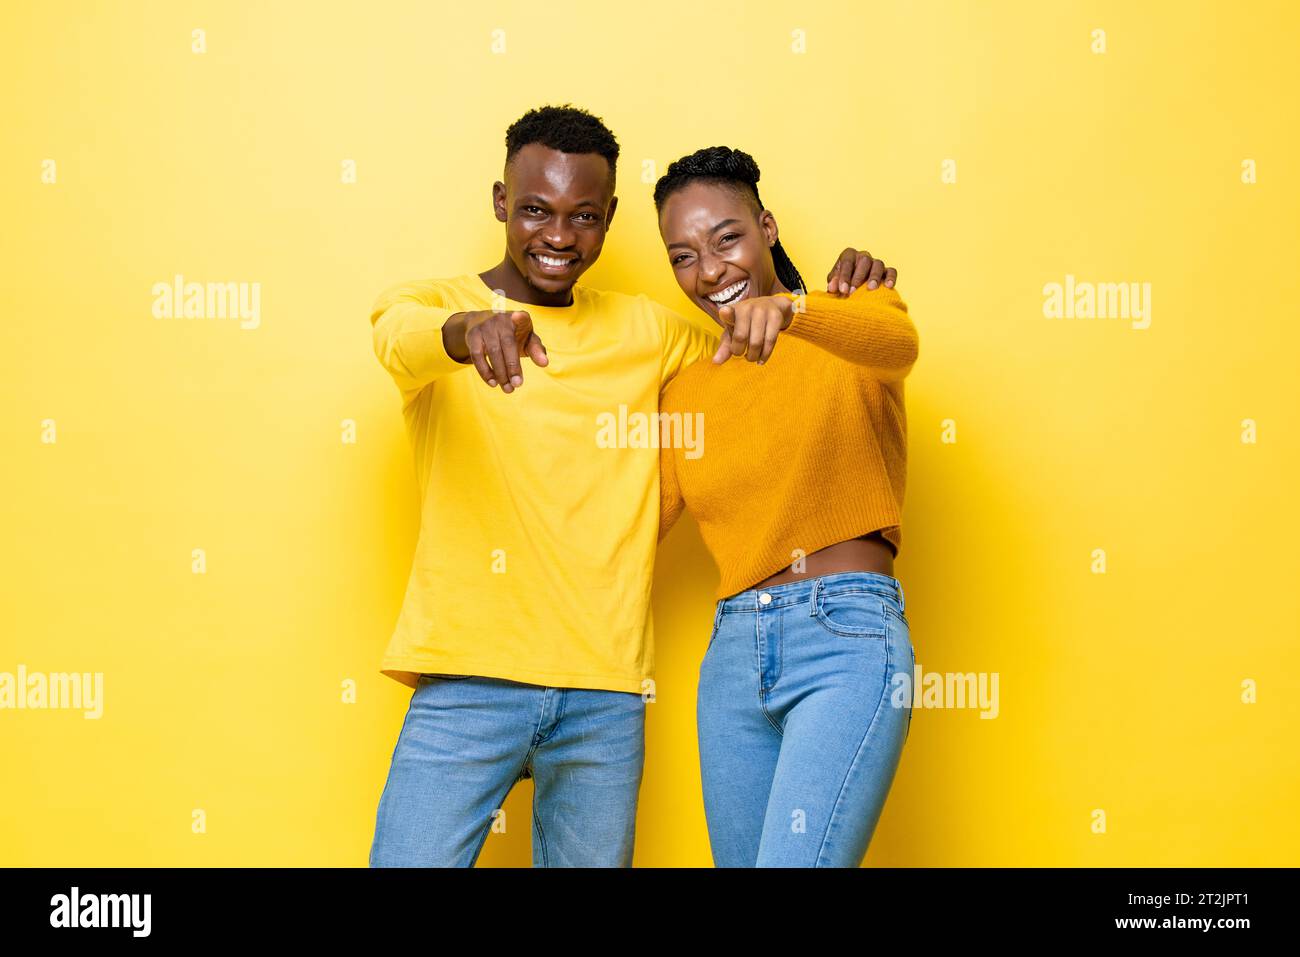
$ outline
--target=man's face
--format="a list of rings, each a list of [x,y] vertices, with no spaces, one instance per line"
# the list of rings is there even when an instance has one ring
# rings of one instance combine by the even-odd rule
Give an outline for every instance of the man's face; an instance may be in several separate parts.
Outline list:
[[[613,175],[606,158],[594,153],[568,154],[534,143],[521,148],[507,165],[504,183],[495,183],[493,192],[496,217],[507,224],[507,254],[527,283],[546,294],[565,293],[598,258],[618,200],[613,195]]]

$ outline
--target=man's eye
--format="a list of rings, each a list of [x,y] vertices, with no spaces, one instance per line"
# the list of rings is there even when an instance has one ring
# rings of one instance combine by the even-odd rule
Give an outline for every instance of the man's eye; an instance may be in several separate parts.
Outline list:
[[[679,254],[678,256],[674,257],[670,260],[671,265],[678,265],[687,258],[686,254]]]
[[[720,244],[724,244],[733,239],[737,238],[737,234],[732,233],[728,233],[723,236],[720,241]]]
[[[582,219],[584,218],[589,221],[596,219],[595,215],[591,213],[581,213],[578,218]]]
[[[530,205],[523,208],[525,212],[532,213],[540,213],[543,211],[538,207]]]

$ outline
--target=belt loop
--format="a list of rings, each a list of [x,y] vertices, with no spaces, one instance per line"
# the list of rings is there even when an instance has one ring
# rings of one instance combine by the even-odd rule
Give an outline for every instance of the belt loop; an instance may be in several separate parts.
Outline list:
[[[818,577],[813,579],[812,588],[810,592],[810,596],[809,607],[810,605],[809,617],[815,617],[818,604],[818,598],[822,582],[822,578]]]
[[[900,582],[896,580],[895,589],[901,612],[902,610],[905,614],[905,602],[903,590]]]

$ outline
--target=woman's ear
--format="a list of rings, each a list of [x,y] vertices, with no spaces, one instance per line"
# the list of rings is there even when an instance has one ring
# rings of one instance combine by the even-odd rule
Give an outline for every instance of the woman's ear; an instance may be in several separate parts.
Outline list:
[[[776,243],[779,237],[778,227],[775,218],[771,212],[765,209],[760,215],[759,220],[759,224],[764,234],[766,244],[770,247]]]

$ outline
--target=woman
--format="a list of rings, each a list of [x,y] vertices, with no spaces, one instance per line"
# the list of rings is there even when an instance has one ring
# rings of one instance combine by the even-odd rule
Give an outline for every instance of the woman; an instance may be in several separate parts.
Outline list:
[[[918,356],[918,336],[901,299],[889,285],[864,286],[845,298],[809,291],[778,241],[777,222],[758,197],[759,169],[749,154],[716,146],[675,161],[655,186],[660,231],[679,285],[692,301],[722,326],[722,344],[713,360],[688,367],[664,390],[662,413],[703,413],[707,454],[688,459],[681,448],[662,449],[661,540],[684,507],[694,516],[721,573],[713,631],[701,666],[697,710],[702,781],[711,848],[717,866],[859,866],[877,822],[909,730],[914,659],[901,584],[892,574],[899,545],[906,453],[903,381]]]

